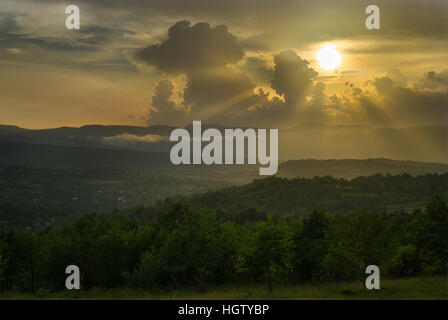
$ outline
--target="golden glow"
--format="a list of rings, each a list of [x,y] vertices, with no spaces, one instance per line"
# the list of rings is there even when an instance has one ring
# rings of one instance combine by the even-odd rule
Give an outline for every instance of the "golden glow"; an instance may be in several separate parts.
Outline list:
[[[316,57],[319,63],[320,67],[321,68],[327,70],[333,70],[339,66],[341,62],[341,56],[337,50],[336,51],[335,45],[330,44],[326,44],[322,49],[318,51]]]

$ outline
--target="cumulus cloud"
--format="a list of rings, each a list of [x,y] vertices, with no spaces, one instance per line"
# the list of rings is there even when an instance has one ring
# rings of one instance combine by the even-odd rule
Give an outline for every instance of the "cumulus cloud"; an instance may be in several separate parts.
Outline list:
[[[155,95],[153,96],[152,105],[157,108],[168,109],[172,108],[173,110],[176,106],[176,104],[172,101],[170,100],[175,88],[174,83],[170,80],[161,80],[155,89]]]
[[[390,78],[382,78],[372,81],[378,93],[380,99],[380,103],[386,108],[387,112],[394,121],[410,125],[427,124],[446,124],[448,117],[448,92],[436,92],[416,90],[395,86],[393,82]]]
[[[211,27],[206,23],[198,23],[192,26],[189,21],[179,21],[169,28],[167,39],[158,44],[149,46],[139,51],[136,55],[137,59],[164,72],[169,76],[181,74],[185,75],[187,79],[183,94],[183,104],[189,112],[190,119],[199,119],[214,123],[222,123],[232,125],[254,123],[254,119],[259,119],[264,110],[281,106],[282,103],[279,98],[269,98],[269,94],[265,92],[254,83],[245,72],[236,69],[236,65],[243,58],[244,54],[235,37],[228,32],[227,28],[223,26]],[[160,115],[160,119],[166,115],[166,111],[175,109],[174,102],[170,100],[172,94],[173,86],[165,81],[162,88],[160,82],[153,100],[152,109],[150,109],[150,122],[154,124],[157,119],[154,115]],[[249,59],[249,64],[254,63],[254,59]]]
[[[180,74],[186,77],[185,85],[181,90],[182,103],[176,104],[173,99],[175,86],[172,80],[161,80],[156,88],[148,118],[149,123],[171,123],[174,118],[187,124],[192,120],[199,119],[208,123],[235,126],[256,126],[277,127],[309,122],[340,123],[344,124],[353,123],[381,126],[432,124],[447,124],[447,92],[422,90],[409,88],[407,78],[397,69],[391,69],[386,76],[372,79],[363,86],[359,86],[347,80],[345,89],[330,96],[326,95],[326,84],[318,79],[318,73],[293,50],[286,50],[274,55],[271,60],[263,56],[249,57],[243,61],[244,53],[237,40],[224,26],[212,27],[206,23],[191,24],[187,21],[179,21],[169,28],[168,37],[160,43],[151,45],[139,51],[136,56],[139,61],[156,68],[165,73],[167,77],[174,77]],[[448,71],[428,72],[422,80],[425,87],[446,86]],[[275,94],[270,93],[265,89],[269,86]]]
[[[179,21],[169,28],[168,33],[168,38],[159,44],[149,46],[139,51],[136,56],[140,60],[157,67],[163,72],[172,73],[187,73],[194,72],[200,69],[218,67],[238,62],[244,55],[243,50],[237,42],[236,37],[230,34],[225,26],[218,26],[212,29],[208,23],[198,23],[192,26],[189,21]]]
[[[309,67],[309,62],[300,58],[293,50],[287,50],[289,51],[284,51],[274,57],[275,66],[274,71],[274,76],[271,84],[273,89],[280,95],[284,97],[287,105],[292,106],[296,106],[302,102],[305,97],[308,90],[311,87],[313,79],[319,74],[316,71]]]
[[[374,125],[383,127],[392,126],[447,125],[448,117],[448,92],[444,92],[415,89],[396,85],[392,79],[386,76],[373,79],[367,82],[365,87],[358,87],[350,82],[346,82],[346,90],[342,93],[332,95],[329,99],[336,108],[341,118],[354,123],[358,123]]]
[[[184,100],[186,104],[192,107],[192,110],[198,111],[198,108],[205,108],[216,107],[217,112],[220,104],[226,104],[221,107],[231,107],[242,102],[252,95],[252,90],[256,87],[245,74],[236,71],[228,67],[222,67],[209,70],[200,71],[189,74],[188,82],[184,92]]]
[[[88,115],[91,122],[115,122],[130,113],[141,115],[141,107],[145,102],[149,111],[142,118],[152,124],[186,125],[195,119],[231,126],[277,126],[310,122],[368,123],[380,126],[418,124],[447,123],[445,113],[448,71],[443,69],[447,35],[446,0],[411,1],[407,0],[387,1],[382,3],[381,30],[373,33],[363,27],[362,13],[365,7],[353,4],[353,0],[329,0],[317,1],[275,0],[219,1],[185,0],[130,0],[125,2],[117,0],[78,0],[86,15],[82,16],[82,28],[76,32],[66,32],[62,21],[48,18],[65,13],[58,0],[31,0],[22,2],[3,0],[0,27],[2,71],[2,98],[12,106],[1,114],[3,118],[19,119],[37,101],[59,93],[64,99],[53,98],[32,111],[42,124],[29,123],[34,126],[50,125],[43,109],[52,117],[51,125],[83,123]],[[351,70],[343,70],[336,76],[325,74],[320,78],[307,62],[293,51],[281,51],[292,47],[310,56],[316,44],[333,41],[342,42],[341,50]],[[74,93],[73,86],[59,80],[61,75],[70,83],[79,83],[79,88],[87,87],[81,104],[76,97],[66,96],[64,89]],[[409,71],[409,80],[397,69],[389,71],[384,78],[373,79],[366,85],[361,85],[366,79],[393,68]],[[180,17],[209,22],[193,24],[187,21],[171,22]],[[136,74],[135,66],[145,65],[146,78]],[[61,90],[51,90],[54,86],[38,86],[47,83],[56,83]],[[415,72],[426,73],[420,81],[415,81]],[[360,83],[349,83],[340,91],[341,85],[346,79]],[[146,84],[156,87],[153,93],[147,93]],[[140,115],[128,123],[139,124]],[[29,94],[20,96],[24,86]],[[354,20],[361,23],[359,28],[354,28]],[[336,93],[327,97],[326,90]],[[37,2],[42,10],[35,12]],[[105,114],[104,105],[110,108]],[[185,80],[178,81],[178,74]]]
[[[418,81],[415,85],[416,88],[426,89],[439,90],[447,91],[448,89],[448,69],[446,69],[440,72],[431,71],[427,72],[422,80]]]
[[[262,57],[257,57],[251,56],[253,57],[248,57],[243,65],[239,66],[239,69],[250,77],[251,80],[260,85],[270,85],[273,78],[274,70],[268,66],[268,61]]]
[[[146,119],[148,123],[171,124],[175,124],[180,123],[186,118],[188,111],[181,105],[177,105],[172,99],[174,92],[175,86],[174,82],[168,79],[164,79],[159,82],[154,91],[154,95],[152,98],[152,104],[145,119]]]
[[[315,106],[321,105],[325,105],[327,102],[327,97],[325,93],[326,86],[325,83],[321,82],[317,82],[313,87],[311,91],[311,93],[309,101],[311,105],[317,105]]]
[[[392,69],[387,73],[387,77],[391,79],[393,82],[395,86],[404,87],[406,87],[408,82],[408,81],[407,77],[403,75],[403,74],[400,70],[396,69]]]
[[[244,105],[246,100],[252,95],[255,86],[245,74],[237,71],[227,65],[237,63],[244,55],[242,48],[238,45],[236,37],[230,34],[225,26],[210,27],[209,23],[198,23],[192,26],[189,21],[179,21],[169,28],[167,39],[158,44],[151,45],[137,52],[136,58],[141,61],[160,70],[168,75],[174,75],[183,74],[188,78],[183,93],[183,104],[187,110],[191,110],[192,116],[201,119],[205,118],[213,120],[218,113],[221,120],[225,120],[224,115],[231,116],[227,109],[240,105]],[[168,82],[160,83],[152,103],[156,112],[162,116],[166,115],[166,110],[175,110],[174,103],[168,99],[172,96],[173,85]],[[155,117],[149,120],[154,123]],[[155,112],[150,110],[150,114]]]
[[[433,71],[428,72],[425,76],[426,80],[433,82],[442,84],[443,85],[448,86],[448,69],[446,69],[442,71],[438,73],[437,73]]]

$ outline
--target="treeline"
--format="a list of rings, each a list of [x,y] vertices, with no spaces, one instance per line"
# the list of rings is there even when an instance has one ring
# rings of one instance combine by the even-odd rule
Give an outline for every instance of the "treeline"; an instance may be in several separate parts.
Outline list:
[[[379,211],[387,210],[391,206],[399,205],[400,209],[408,205],[412,207],[416,202],[426,202],[435,194],[448,195],[448,173],[442,174],[430,174],[414,176],[408,174],[394,175],[388,175],[376,174],[371,176],[359,177],[349,180],[342,178],[334,178],[330,176],[292,179],[273,177],[255,180],[250,184],[229,187],[196,195],[189,199],[198,206],[237,212],[243,210],[249,205],[262,210],[283,214],[302,214],[316,209],[340,213],[348,213],[360,209]]]
[[[391,277],[446,274],[448,251],[448,200],[441,196],[434,196],[425,209],[409,213],[404,211],[393,214],[365,211],[344,215],[335,215],[321,211],[314,211],[303,217],[277,215],[272,217],[257,213],[257,208],[247,209],[253,214],[237,221],[222,211],[197,207],[187,202],[165,201],[157,207],[137,207],[133,209],[104,215],[89,215],[61,228],[52,227],[42,232],[30,232],[20,233],[5,230],[0,232],[0,287],[2,291],[13,291],[64,290],[66,275],[65,270],[68,265],[78,265],[81,273],[81,285],[83,289],[127,287],[141,287],[149,290],[159,288],[168,290],[181,287],[206,289],[211,286],[226,284],[266,283],[267,288],[296,283],[365,279],[364,271],[367,265],[379,265],[382,276]]]

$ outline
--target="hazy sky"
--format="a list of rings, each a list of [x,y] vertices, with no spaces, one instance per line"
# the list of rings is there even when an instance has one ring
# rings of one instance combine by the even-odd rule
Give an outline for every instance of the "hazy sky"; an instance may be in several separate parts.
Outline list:
[[[349,1],[247,0],[133,0],[59,1],[1,0],[0,13],[0,124],[13,124],[28,128],[39,128],[93,124],[118,124],[141,125],[155,124],[188,125],[193,119],[228,126],[287,127],[310,122],[333,124],[359,124],[386,127],[400,127],[422,125],[448,125],[448,0]],[[332,44],[341,56],[341,64],[334,70],[323,70],[316,58],[317,52],[328,44]],[[65,7],[71,4],[79,5],[81,13],[81,30],[65,29]],[[380,7],[381,30],[367,30],[365,26],[365,9],[370,3]]]

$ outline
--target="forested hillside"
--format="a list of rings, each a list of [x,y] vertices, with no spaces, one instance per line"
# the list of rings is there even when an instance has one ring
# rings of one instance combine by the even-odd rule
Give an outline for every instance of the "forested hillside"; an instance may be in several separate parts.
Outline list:
[[[326,210],[336,213],[347,213],[359,209],[367,209],[379,211],[394,209],[407,210],[420,207],[434,194],[448,194],[448,173],[443,174],[430,174],[414,177],[408,174],[396,175],[383,175],[379,174],[366,177],[360,177],[348,180],[342,178],[338,179],[330,177],[316,177],[309,179],[301,178],[291,179],[274,177],[255,180],[251,183],[243,186],[234,186],[193,196],[190,201],[198,205],[215,209],[220,208],[226,211],[237,212],[251,206],[273,214],[279,213],[284,214],[303,214],[315,209]]]
[[[444,173],[448,172],[448,164],[442,163],[434,163],[410,161],[401,161],[377,158],[375,159],[332,159],[320,160],[314,159],[292,160],[282,162],[276,175],[278,177],[297,178],[295,177],[310,178],[317,176],[331,176],[337,178],[343,178],[350,179],[362,176],[370,176],[378,173],[396,175],[406,173],[413,175],[421,175],[429,173]]]
[[[63,290],[66,276],[65,269],[69,264],[80,267],[83,291],[99,287],[108,289],[124,287],[142,288],[151,291],[162,289],[166,292],[179,288],[206,290],[217,285],[264,284],[267,292],[281,286],[307,282],[331,282],[343,280],[363,280],[365,267],[372,264],[379,266],[382,279],[416,276],[446,275],[448,251],[448,205],[445,197],[435,196],[427,204],[425,209],[407,213],[388,214],[362,210],[346,215],[336,215],[316,210],[300,218],[268,217],[261,216],[236,222],[210,209],[203,209],[184,202],[165,201],[156,207],[141,207],[104,215],[90,215],[62,228],[51,228],[42,232],[18,232],[4,230],[0,232],[0,291],[35,292],[42,296],[49,292]],[[443,298],[447,293],[440,292],[435,295]]]
[[[151,171],[115,169],[89,170],[56,170],[15,167],[0,167],[0,227],[12,227],[20,230],[31,229],[44,229],[51,225],[59,225],[76,219],[90,213],[99,213],[151,204],[169,197],[188,199],[196,205],[222,210],[237,216],[245,215],[247,210],[256,208],[257,212],[286,215],[303,215],[315,209],[323,209],[336,213],[344,214],[362,208],[380,211],[387,210],[411,210],[424,207],[426,201],[435,193],[446,194],[448,189],[448,173],[413,176],[408,174],[394,175],[374,175],[367,177],[360,177],[349,180],[341,178],[323,177],[287,179],[274,177],[268,178],[258,178],[247,184],[240,184],[249,179],[244,170],[233,167],[227,171],[227,178],[221,170],[211,168],[209,173],[202,176],[196,174],[201,170],[194,167],[188,168],[176,175],[164,174],[156,174]]]

